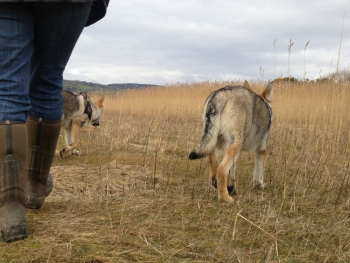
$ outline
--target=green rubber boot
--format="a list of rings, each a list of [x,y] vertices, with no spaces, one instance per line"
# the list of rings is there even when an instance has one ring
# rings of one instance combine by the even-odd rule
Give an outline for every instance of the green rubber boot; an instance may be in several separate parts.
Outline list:
[[[61,127],[61,120],[53,121],[45,120],[41,118],[36,118],[28,116],[27,126],[28,132],[28,174],[26,186],[26,207],[30,209],[40,209],[46,198],[51,192],[53,188],[52,176],[49,172],[52,164],[57,142]]]
[[[26,228],[25,206],[26,206],[25,194],[26,184],[26,171],[27,149],[27,129],[24,122],[9,121],[0,122],[0,205],[0,240],[4,242],[9,242],[25,238],[27,237]]]

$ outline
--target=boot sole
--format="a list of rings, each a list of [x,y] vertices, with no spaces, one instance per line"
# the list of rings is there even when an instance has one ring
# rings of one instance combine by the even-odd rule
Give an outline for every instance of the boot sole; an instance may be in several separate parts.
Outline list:
[[[1,239],[6,243],[10,243],[10,242],[23,239],[27,237],[26,228],[26,223],[22,222],[24,221],[16,220],[14,220],[10,222],[7,224],[11,224],[11,226],[6,225],[0,230],[1,232]]]
[[[26,238],[27,238],[27,234],[26,233],[24,234],[10,237],[6,237],[6,235],[3,239],[3,242],[8,243],[10,243],[18,240],[22,240]]]
[[[45,195],[44,197],[40,197],[30,196],[27,195],[26,198],[27,202],[26,204],[26,208],[31,209],[40,209],[45,201]]]

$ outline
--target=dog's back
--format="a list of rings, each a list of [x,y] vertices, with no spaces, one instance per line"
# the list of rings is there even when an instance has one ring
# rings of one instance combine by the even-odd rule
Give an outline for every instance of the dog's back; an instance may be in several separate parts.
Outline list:
[[[267,138],[270,130],[272,116],[271,109],[267,102],[260,96],[248,89],[240,86],[227,86],[211,93],[205,103],[202,115],[203,123],[202,137],[201,141],[196,148],[191,154],[190,159],[195,159],[204,157],[209,155],[216,147],[221,148],[229,144],[232,144],[234,140],[239,139],[243,142],[242,150],[249,151],[254,151],[261,141]]]
[[[62,91],[62,95],[64,100],[63,109],[63,111],[64,117],[73,118],[74,118],[83,114],[85,109],[85,103],[84,98],[79,92],[71,91]]]

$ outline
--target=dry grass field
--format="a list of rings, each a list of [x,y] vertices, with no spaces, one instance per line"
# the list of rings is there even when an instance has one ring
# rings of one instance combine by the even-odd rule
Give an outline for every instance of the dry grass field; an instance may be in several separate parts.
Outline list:
[[[55,159],[52,170],[55,188],[40,210],[27,210],[28,239],[8,244],[0,244],[0,262],[236,262],[350,262],[350,116],[350,86],[340,83],[280,83],[275,85],[273,108],[274,115],[265,170],[265,190],[252,190],[252,175],[254,167],[254,153],[243,153],[239,160],[236,172],[238,185],[238,191],[233,204],[218,203],[216,190],[209,183],[208,159],[189,161],[188,154],[199,141],[202,127],[201,112],[206,97],[214,90],[227,85],[242,85],[244,82],[215,82],[174,84],[161,88],[137,89],[105,94],[104,110],[99,127],[86,128],[80,135],[80,148],[82,155]],[[250,82],[252,89],[260,90],[266,84],[261,81]],[[60,136],[58,148],[63,147],[64,141]],[[98,94],[93,94],[92,98],[98,98]]]

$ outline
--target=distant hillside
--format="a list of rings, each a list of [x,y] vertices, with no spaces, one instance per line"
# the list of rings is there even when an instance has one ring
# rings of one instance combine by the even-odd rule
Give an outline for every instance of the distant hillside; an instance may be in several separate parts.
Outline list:
[[[73,90],[86,92],[99,91],[114,91],[126,89],[142,88],[149,87],[159,87],[160,85],[147,84],[129,83],[107,84],[107,85],[90,82],[81,81],[63,80],[63,86],[64,90]]]
[[[107,88],[115,90],[124,89],[144,88],[147,87],[157,87],[161,85],[146,84],[130,83],[121,83],[119,84],[110,84],[106,85],[107,87]]]

